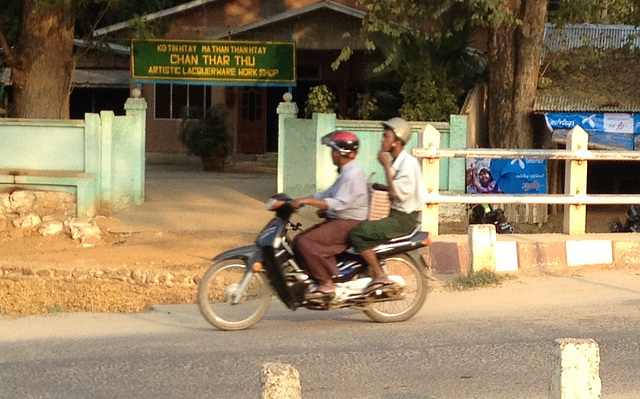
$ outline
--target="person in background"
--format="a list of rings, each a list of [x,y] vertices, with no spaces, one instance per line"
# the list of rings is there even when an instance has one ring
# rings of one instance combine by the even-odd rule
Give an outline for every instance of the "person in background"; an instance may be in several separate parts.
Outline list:
[[[354,247],[369,265],[372,280],[366,289],[364,294],[368,295],[393,283],[384,272],[373,250],[374,247],[393,238],[411,233],[418,224],[419,216],[426,197],[426,191],[423,184],[421,167],[418,160],[405,151],[404,147],[411,138],[411,127],[403,118],[395,117],[383,123],[384,131],[381,143],[381,149],[378,154],[378,160],[384,168],[391,205],[390,215],[384,219],[367,221],[354,228],[349,237]]]
[[[331,299],[335,294],[333,276],[338,275],[336,255],[346,250],[350,231],[368,218],[369,196],[365,173],[355,160],[359,144],[358,138],[355,134],[344,131],[335,131],[322,137],[322,143],[332,148],[331,154],[333,163],[338,167],[338,179],[326,190],[307,197],[295,199],[292,203],[293,209],[298,209],[302,206],[309,205],[318,208],[318,214],[327,220],[303,231],[294,238],[293,245],[294,252],[301,265],[317,283],[316,289],[306,295],[306,299],[314,300],[321,299]]]
[[[493,178],[491,173],[489,169],[485,167],[481,167],[476,175],[475,173],[471,173],[470,182],[467,187],[467,193],[473,194],[478,193],[503,193],[503,191],[498,187],[497,183]]]

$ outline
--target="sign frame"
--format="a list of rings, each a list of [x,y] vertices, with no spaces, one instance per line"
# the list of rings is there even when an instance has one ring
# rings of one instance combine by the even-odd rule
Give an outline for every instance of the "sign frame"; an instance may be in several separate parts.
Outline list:
[[[171,39],[131,39],[131,75],[134,82],[188,84],[201,84],[221,86],[296,86],[296,51],[295,42],[256,41],[244,40],[193,40]]]

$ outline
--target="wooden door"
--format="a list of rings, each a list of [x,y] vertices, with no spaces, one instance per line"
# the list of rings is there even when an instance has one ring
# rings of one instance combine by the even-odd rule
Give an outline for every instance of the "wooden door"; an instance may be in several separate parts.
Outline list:
[[[266,152],[266,89],[258,87],[240,87],[240,99],[237,103],[238,109],[238,133],[237,131],[238,145],[237,152],[248,154],[261,154]]]

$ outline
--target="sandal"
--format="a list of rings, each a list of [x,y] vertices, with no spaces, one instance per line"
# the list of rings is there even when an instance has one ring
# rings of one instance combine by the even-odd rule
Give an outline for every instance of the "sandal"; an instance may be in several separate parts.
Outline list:
[[[374,293],[379,290],[383,289],[383,288],[394,284],[394,282],[390,280],[385,280],[383,281],[372,281],[365,289],[363,293],[363,295],[369,295]]]
[[[335,291],[328,291],[316,290],[314,291],[306,294],[305,297],[306,300],[311,300],[326,299],[330,300],[331,298],[332,300],[335,295]]]

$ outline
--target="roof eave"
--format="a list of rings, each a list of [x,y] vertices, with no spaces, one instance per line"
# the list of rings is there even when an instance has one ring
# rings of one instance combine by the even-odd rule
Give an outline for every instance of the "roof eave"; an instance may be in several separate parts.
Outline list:
[[[366,14],[366,12],[331,1],[327,1],[320,3],[315,3],[311,5],[288,11],[266,19],[230,29],[226,31],[207,36],[206,38],[212,40],[216,40],[228,37],[229,36],[243,33],[266,26],[310,13],[322,9],[328,9],[334,11],[360,19],[363,19]]]
[[[180,13],[205,4],[219,0],[193,0],[193,1],[162,10],[154,13],[148,14],[142,17],[143,22],[147,22]],[[129,28],[129,20],[122,22],[98,29],[93,32],[93,36],[102,36],[107,34]]]

